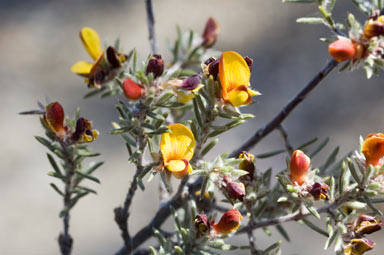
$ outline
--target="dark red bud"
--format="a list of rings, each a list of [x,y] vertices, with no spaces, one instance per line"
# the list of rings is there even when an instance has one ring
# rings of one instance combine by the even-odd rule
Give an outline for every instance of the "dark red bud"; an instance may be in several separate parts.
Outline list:
[[[216,81],[218,75],[219,69],[219,65],[220,59],[215,59],[217,60],[211,61],[208,65],[208,72],[210,76],[211,74]]]
[[[113,47],[109,46],[106,51],[107,59],[110,64],[112,67],[113,68],[117,68],[121,67],[121,62],[118,57],[118,53],[117,52]]]
[[[209,48],[213,46],[217,39],[219,32],[219,27],[216,21],[212,18],[213,17],[209,18],[206,24],[203,35],[202,36],[203,40],[202,45],[204,48]]]
[[[224,180],[225,189],[229,197],[230,198],[234,201],[236,200],[243,201],[245,194],[245,187],[243,183],[237,183],[232,181],[225,177]]]
[[[252,72],[253,59],[252,59],[247,56],[245,57],[244,58],[244,59],[246,62],[251,72]]]
[[[164,70],[164,62],[160,54],[156,54],[152,55],[149,61],[146,69],[146,74],[153,73],[154,78],[160,77],[163,74]]]
[[[328,200],[329,198],[328,193],[329,187],[327,184],[323,183],[321,183],[317,182],[313,184],[309,191],[309,192],[313,197],[316,200],[322,199],[323,200]]]

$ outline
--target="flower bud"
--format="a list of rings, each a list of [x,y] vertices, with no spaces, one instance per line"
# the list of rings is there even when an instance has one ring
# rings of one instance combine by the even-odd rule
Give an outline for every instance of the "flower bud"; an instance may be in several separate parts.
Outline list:
[[[364,155],[366,159],[366,166],[373,165],[371,166],[376,166],[380,164],[380,160],[384,155],[384,134],[380,133],[376,133],[378,134],[368,134],[362,146],[362,152]]]
[[[198,214],[194,219],[194,224],[195,228],[197,231],[197,235],[200,236],[205,235],[210,229],[210,223],[208,220],[207,215],[203,214]]]
[[[251,72],[252,72],[253,59],[252,59],[247,56],[245,57],[244,58],[244,59],[246,62]]]
[[[310,167],[310,158],[303,152],[299,150],[297,150],[293,152],[290,162],[290,178],[293,184],[303,185],[306,181],[308,171]]]
[[[229,234],[238,229],[241,223],[242,217],[241,213],[236,209],[232,209],[225,212],[218,223],[213,225],[214,231],[218,234]]]
[[[161,56],[160,54],[153,54],[148,62],[146,70],[146,75],[150,74],[148,73],[153,73],[154,78],[160,77],[163,74],[164,70],[164,61]]]
[[[344,249],[344,254],[347,255],[363,255],[365,252],[373,249],[375,245],[375,243],[365,238],[360,238],[362,239],[352,239],[351,242],[348,247]]]
[[[315,182],[310,189],[309,192],[313,197],[316,200],[320,200],[320,199],[324,200],[328,200],[329,198],[328,193],[329,187],[327,184],[323,183]]]
[[[216,80],[218,75],[219,69],[219,65],[220,59],[215,59],[212,57],[208,59],[204,62],[204,65],[206,65],[206,69],[207,69],[205,74],[208,75],[206,76],[212,75],[215,80]]]
[[[333,58],[333,59],[337,61],[337,62],[341,62],[352,59],[355,55],[356,51],[354,44],[347,38],[342,38],[338,40],[333,42],[329,45],[328,51]]]
[[[375,219],[374,217],[367,215],[361,214],[363,215],[360,215],[356,222],[356,225],[354,229],[354,232],[359,235],[370,234],[374,232],[378,231],[381,229],[382,223],[379,219]]]
[[[355,49],[355,54],[353,58],[354,60],[358,60],[364,58],[365,53],[365,49],[366,50],[364,45],[360,43],[356,43],[355,41],[354,45]]]
[[[254,161],[254,155],[251,154],[244,151],[239,155],[239,158],[241,158],[244,160],[239,163],[239,169],[243,170],[248,172],[248,174],[240,177],[240,180],[243,181],[252,181],[254,177],[255,166]]]
[[[186,90],[193,90],[197,88],[201,83],[201,76],[197,74],[195,75],[191,75],[193,76],[189,77],[182,82],[180,88]]]
[[[225,189],[229,197],[232,201],[234,201],[238,199],[239,201],[243,201],[245,194],[245,187],[243,183],[237,183],[230,180],[229,178],[225,177],[224,180]]]
[[[202,37],[203,40],[202,45],[205,48],[209,48],[213,46],[217,39],[219,32],[220,29],[216,21],[211,17],[210,17],[207,22]]]
[[[127,98],[131,100],[136,100],[140,99],[143,95],[143,88],[136,83],[132,80],[128,78],[126,78],[123,83],[123,90],[126,97]]]
[[[62,107],[57,101],[46,106],[46,110],[43,116],[43,122],[47,128],[57,136],[57,137],[62,138],[66,135],[66,130],[64,126],[64,111]]]
[[[99,134],[98,130],[92,129],[91,123],[87,119],[83,118],[79,118],[76,123],[76,128],[74,133],[73,133],[71,138],[73,142],[80,142],[78,143],[87,142],[91,142],[95,140],[98,136]]]

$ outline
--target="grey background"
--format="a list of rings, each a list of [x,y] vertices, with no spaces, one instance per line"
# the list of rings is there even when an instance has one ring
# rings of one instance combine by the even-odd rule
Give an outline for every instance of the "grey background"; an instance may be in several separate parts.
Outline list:
[[[90,60],[77,35],[82,26],[90,26],[97,30],[103,42],[112,42],[120,35],[122,47],[127,50],[136,47],[142,60],[147,56],[149,48],[144,1],[106,1],[76,0],[57,1],[41,0],[37,1],[0,1],[0,76],[1,86],[0,115],[3,123],[0,128],[1,154],[0,188],[0,255],[34,254],[39,255],[59,254],[56,239],[62,227],[58,215],[62,205],[58,197],[48,184],[53,180],[45,174],[51,169],[45,156],[46,150],[34,140],[33,135],[43,135],[38,118],[16,115],[21,111],[35,108],[37,100],[44,101],[46,96],[52,100],[61,102],[67,115],[73,115],[77,106],[81,107],[82,115],[94,121],[95,127],[101,132],[101,136],[92,146],[106,162],[96,175],[102,180],[102,185],[90,185],[98,191],[98,196],[89,196],[79,203],[73,211],[70,230],[75,240],[73,255],[101,255],[112,254],[122,243],[119,232],[113,220],[113,208],[122,203],[133,172],[132,166],[128,164],[124,146],[119,138],[108,134],[111,129],[110,123],[117,118],[114,108],[115,98],[101,100],[97,98],[85,100],[81,97],[88,91],[81,79],[69,71],[72,64],[79,60]],[[252,74],[252,86],[264,95],[257,98],[258,103],[241,110],[255,114],[256,118],[222,137],[221,143],[209,156],[229,151],[238,146],[251,134],[274,116],[277,111],[317,72],[330,60],[327,50],[327,45],[319,41],[319,37],[329,37],[330,33],[325,27],[295,24],[296,17],[316,15],[315,5],[282,4],[280,0],[226,0],[196,1],[155,0],[154,5],[158,43],[165,59],[169,60],[168,45],[176,36],[175,25],[201,33],[207,17],[214,16],[221,26],[221,33],[216,46],[220,50],[235,50],[254,59],[254,70]],[[320,156],[312,161],[317,167],[336,145],[341,145],[341,155],[358,148],[358,136],[383,131],[383,76],[366,80],[362,69],[352,73],[333,72],[285,122],[291,140],[296,146],[314,137],[324,138],[330,135],[332,142]],[[325,238],[296,223],[287,223],[287,227],[292,234],[292,243],[283,243],[283,254],[334,254],[323,249]],[[157,179],[148,185],[145,192],[137,191],[130,222],[132,234],[149,221],[158,206]],[[278,133],[273,132],[251,152],[258,153],[282,148],[282,142]],[[348,12],[359,13],[348,1],[339,0],[336,7],[335,18],[340,21],[344,20]],[[260,170],[273,166],[277,172],[284,166],[284,155],[267,160],[258,160]],[[274,231],[270,238],[260,231],[256,231],[256,240],[264,248],[283,237]],[[369,254],[382,254],[384,236],[377,233],[369,237],[378,242],[377,248]],[[245,235],[233,241],[246,243]]]

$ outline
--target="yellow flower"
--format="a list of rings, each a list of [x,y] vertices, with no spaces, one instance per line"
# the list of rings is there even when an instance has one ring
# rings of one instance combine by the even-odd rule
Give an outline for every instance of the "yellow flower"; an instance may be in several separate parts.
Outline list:
[[[87,27],[83,27],[80,33],[80,37],[82,41],[84,47],[93,60],[93,63],[85,61],[79,61],[72,66],[71,69],[72,72],[80,75],[86,77],[86,80],[85,80],[89,87],[94,88],[92,87],[100,88],[101,84],[113,78],[115,74],[113,73],[113,69],[121,67],[121,64],[126,61],[126,56],[117,52],[113,47],[108,47],[104,53],[101,47],[100,39],[98,33],[91,28]]]
[[[194,136],[190,129],[185,126],[181,124],[172,124],[167,127],[170,129],[170,133],[164,133],[161,138],[160,149],[164,164],[165,168],[172,173],[175,177],[180,179],[187,174],[192,172],[192,168],[189,162],[192,158],[194,153],[195,145],[195,141]]]
[[[248,65],[242,56],[235,52],[231,51],[227,51],[222,54],[220,58],[219,67],[219,75],[222,91],[221,89],[222,97],[225,102],[229,102],[236,107],[249,104],[252,102],[252,96],[256,96],[261,94],[259,92],[251,89],[249,84],[250,80],[250,75],[251,73]]]

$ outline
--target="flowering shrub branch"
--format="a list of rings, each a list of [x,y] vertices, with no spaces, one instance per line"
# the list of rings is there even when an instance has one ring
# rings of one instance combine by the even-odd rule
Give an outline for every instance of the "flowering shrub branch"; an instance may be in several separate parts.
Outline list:
[[[370,17],[362,27],[351,13],[347,21],[348,33],[343,33],[344,25],[331,18],[335,0],[285,0],[285,2],[311,3],[317,6],[320,17],[306,17],[298,19],[298,23],[325,24],[338,39],[327,46],[332,59],[273,118],[233,152],[215,156],[215,160],[207,160],[205,156],[219,141],[220,135],[244,123],[254,115],[241,113],[241,108],[252,103],[254,97],[262,95],[250,85],[253,60],[234,51],[217,52],[212,48],[218,37],[219,26],[213,18],[208,19],[201,37],[192,31],[184,32],[178,27],[176,40],[172,48],[173,59],[168,66],[158,52],[154,26],[154,16],[151,0],[145,0],[151,54],[140,66],[135,49],[126,54],[120,49],[120,41],[103,49],[96,31],[88,27],[81,28],[80,39],[93,62],[79,61],[72,66],[72,72],[82,76],[90,91],[85,97],[100,95],[104,97],[115,96],[119,98],[116,108],[120,118],[112,123],[111,135],[119,135],[126,146],[129,161],[136,169],[122,205],[114,209],[115,221],[121,232],[123,246],[114,254],[211,254],[241,248],[226,242],[232,234],[248,234],[247,248],[252,255],[280,255],[280,240],[263,249],[258,243],[252,231],[261,227],[268,235],[270,226],[275,226],[285,240],[291,240],[282,224],[291,221],[299,222],[327,238],[325,249],[333,245],[336,255],[361,255],[375,246],[366,236],[381,229],[380,212],[374,204],[383,202],[384,186],[384,137],[382,133],[370,134],[361,141],[361,148],[336,164],[339,147],[335,148],[323,164],[317,168],[311,164],[312,159],[324,148],[329,139],[312,148],[317,138],[295,147],[290,143],[288,131],[283,127],[283,122],[292,112],[341,62],[345,62],[341,70],[352,70],[363,65],[369,78],[384,66],[384,20],[383,1],[356,0],[357,7]],[[62,213],[64,229],[58,238],[61,254],[71,255],[73,239],[69,233],[70,210],[80,198],[94,191],[79,184],[84,179],[99,182],[92,174],[103,162],[93,165],[86,171],[81,170],[84,158],[99,155],[90,152],[86,144],[97,138],[98,133],[85,118],[66,119],[61,105],[57,102],[49,104],[41,110],[25,112],[23,114],[39,114],[48,139],[37,136],[39,141],[61,160],[61,169],[51,154],[47,156],[55,172],[49,174],[63,182],[64,191],[52,183],[51,187],[63,197],[64,207]],[[142,191],[155,177],[160,179],[168,200],[164,200],[150,222],[135,234],[131,235],[128,222],[133,206],[133,199],[139,187]],[[248,151],[275,129],[279,131],[284,143],[284,150],[253,155]],[[275,175],[271,169],[261,170],[254,159],[268,158],[285,152],[292,156],[287,161],[287,167]],[[169,233],[160,228],[170,215],[173,219],[176,228]],[[157,238],[158,245],[141,250],[140,246],[151,237]],[[324,213],[326,229],[312,222],[308,215],[319,219]],[[177,190],[173,191],[171,182],[178,182]],[[220,196],[224,197],[225,206],[221,206]],[[216,218],[215,211],[223,212]],[[241,223],[246,216],[248,224]]]

